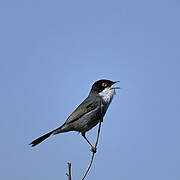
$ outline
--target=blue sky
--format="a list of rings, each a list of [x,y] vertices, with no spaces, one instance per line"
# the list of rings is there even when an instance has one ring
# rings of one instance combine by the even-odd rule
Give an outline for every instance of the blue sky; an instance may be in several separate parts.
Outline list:
[[[122,89],[117,92],[103,121],[98,149],[94,162],[87,179],[160,180],[175,180],[180,179],[180,140],[180,134],[179,130],[180,124],[180,85],[179,81],[180,53],[180,3],[176,0],[145,1],[141,0],[129,1],[44,1],[40,0],[32,1],[10,1],[0,1],[0,20],[1,24],[0,33],[0,80],[1,84],[0,93],[0,120],[1,147],[0,152],[1,159],[0,168],[0,179],[16,179],[23,180],[42,179],[46,180],[55,179],[66,179],[67,165],[68,160],[72,162],[72,173],[73,179],[80,179],[88,164],[91,154],[89,146],[78,133],[72,132],[55,136],[50,138],[35,148],[31,148],[28,143],[39,136],[61,125],[69,115],[82,101],[88,94],[92,84],[97,80],[103,78],[120,81],[119,85]],[[97,127],[87,133],[91,141],[95,140]]]

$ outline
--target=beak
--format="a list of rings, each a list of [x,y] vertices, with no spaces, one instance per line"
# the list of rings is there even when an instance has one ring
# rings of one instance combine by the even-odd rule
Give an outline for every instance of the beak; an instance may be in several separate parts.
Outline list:
[[[111,87],[111,89],[120,89],[120,87]],[[113,84],[120,82],[121,81],[114,81]]]
[[[113,84],[120,82],[121,81],[114,81]]]

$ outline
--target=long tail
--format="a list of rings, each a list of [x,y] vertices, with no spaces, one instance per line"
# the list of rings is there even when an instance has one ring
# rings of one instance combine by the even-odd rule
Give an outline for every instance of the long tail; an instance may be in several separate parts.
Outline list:
[[[56,129],[38,138],[33,141],[28,145],[31,145],[33,147],[40,143],[52,135],[59,134],[57,133],[66,132],[61,128],[65,125],[63,123],[63,125]]]

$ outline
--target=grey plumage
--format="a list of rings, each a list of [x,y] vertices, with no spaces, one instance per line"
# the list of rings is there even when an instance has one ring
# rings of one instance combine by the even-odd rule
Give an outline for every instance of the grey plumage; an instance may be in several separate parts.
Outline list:
[[[70,131],[76,131],[81,132],[81,133],[85,138],[85,133],[98,124],[99,121],[102,121],[108,107],[112,100],[115,90],[112,88],[110,88],[112,84],[116,83],[109,80],[100,80],[94,83],[88,96],[72,113],[67,119],[63,125],[56,129],[38,138],[30,143],[30,145],[34,146],[40,143],[47,138],[52,135]],[[107,87],[100,87],[104,84],[102,83],[106,83]]]

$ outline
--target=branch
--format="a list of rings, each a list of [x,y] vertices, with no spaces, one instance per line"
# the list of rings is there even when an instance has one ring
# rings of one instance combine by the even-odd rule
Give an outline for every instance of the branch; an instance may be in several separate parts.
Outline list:
[[[65,174],[68,176],[68,180],[71,180],[71,164],[72,163],[68,162],[68,173]]]
[[[82,178],[82,180],[84,180],[90,169],[93,162],[94,156],[96,152],[96,148],[98,143],[100,133],[101,123],[103,121],[100,120],[99,124],[97,138],[96,139],[95,148],[94,146],[95,150],[93,152],[92,150],[92,155],[88,166]]]

